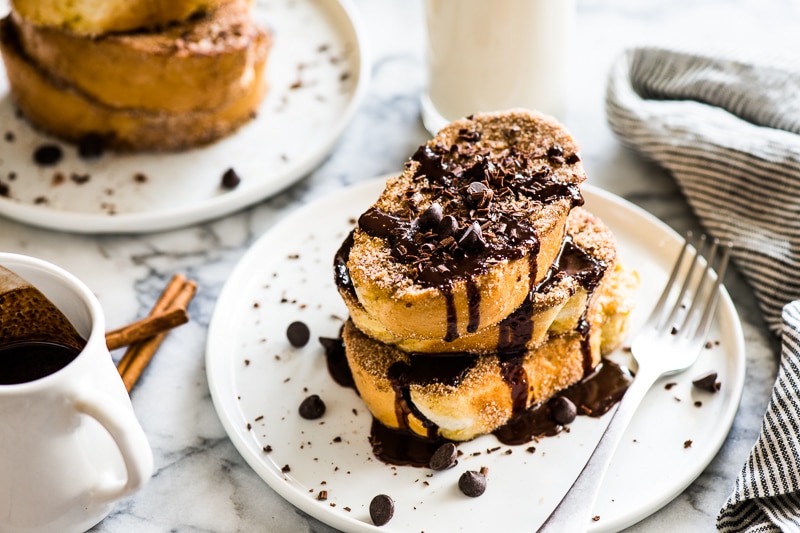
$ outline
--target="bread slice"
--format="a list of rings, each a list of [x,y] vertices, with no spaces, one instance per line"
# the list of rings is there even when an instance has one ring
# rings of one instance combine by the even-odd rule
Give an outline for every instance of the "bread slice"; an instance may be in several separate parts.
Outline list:
[[[49,0],[11,0],[12,9],[35,25],[60,28],[78,34],[95,36],[108,33],[160,27],[176,22],[184,21],[194,15],[230,2],[230,0]]]
[[[146,111],[180,113],[202,110],[215,110],[243,97],[250,88],[257,64],[265,58],[271,42],[270,35],[252,21],[249,0],[233,0],[202,15],[161,30],[103,35],[95,38],[78,35],[60,28],[38,26],[16,13],[11,14],[17,30],[22,54],[39,68],[94,101],[112,108],[134,108]]]
[[[458,441],[468,440],[496,430],[522,409],[546,402],[558,392],[577,382],[600,362],[601,355],[617,347],[624,338],[637,282],[634,275],[623,269],[616,269],[599,286],[587,309],[584,323],[562,334],[548,336],[542,344],[533,350],[487,355],[466,354],[427,354],[409,353],[371,339],[348,320],[342,332],[347,359],[359,394],[374,417],[387,427],[409,430],[425,438],[442,437]],[[615,328],[604,329],[603,324],[608,322],[616,324]],[[510,382],[506,377],[513,374],[518,378]]]
[[[497,351],[501,338],[520,347],[532,349],[541,344],[548,334],[559,334],[574,330],[586,307],[588,296],[607,272],[614,270],[616,261],[616,242],[610,230],[597,218],[582,208],[574,208],[567,218],[566,235],[559,256],[553,264],[548,275],[519,307],[498,323],[448,342],[443,339],[423,339],[398,337],[387,330],[360,305],[351,288],[341,283],[341,277],[337,275],[337,285],[341,296],[348,307],[350,317],[358,329],[374,339],[408,352],[436,353],[445,352],[492,353]],[[342,251],[338,257],[344,256],[348,252]]]
[[[32,62],[21,50],[15,25],[9,16],[0,21],[0,47],[8,76],[12,97],[18,107],[35,127],[69,141],[78,142],[89,136],[102,138],[107,148],[122,151],[166,151],[181,150],[209,143],[229,134],[254,116],[267,90],[264,74],[267,54],[253,57],[253,74],[243,92],[238,97],[213,110],[176,113],[128,108],[119,109],[100,103],[75,87],[55,77]]]
[[[376,203],[359,218],[347,267],[358,299],[365,311],[396,337],[451,340],[499,322],[520,305],[534,286],[544,278],[561,247],[567,216],[573,206],[583,203],[578,186],[586,179],[575,142],[563,126],[550,117],[532,111],[518,110],[476,115],[450,124],[416,152],[401,175],[390,179]]]

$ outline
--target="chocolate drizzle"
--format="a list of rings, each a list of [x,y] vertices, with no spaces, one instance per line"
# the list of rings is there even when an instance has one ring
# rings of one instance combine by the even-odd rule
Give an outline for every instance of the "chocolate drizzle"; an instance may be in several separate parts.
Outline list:
[[[600,417],[621,399],[633,379],[631,373],[625,368],[609,360],[603,360],[594,373],[555,396],[563,396],[571,400],[577,408],[577,414],[593,417]],[[514,416],[503,426],[492,432],[502,443],[512,445],[524,444],[537,437],[554,436],[562,431],[563,427],[554,420],[551,411],[554,398],[546,403],[530,408]]]
[[[337,251],[334,257],[334,280],[338,289],[345,292],[354,299],[356,299],[356,293],[348,270],[347,263],[354,241],[354,231],[351,231],[345,239],[340,247]]]
[[[517,414],[526,410],[528,402],[528,389],[529,383],[527,373],[523,365],[525,352],[513,353],[515,354],[507,353],[501,357],[501,371],[503,379],[509,386],[512,403],[512,413]]]
[[[557,181],[549,162],[536,161],[532,154],[512,147],[495,154],[470,144],[480,139],[480,132],[465,130],[459,138],[464,142],[451,149],[440,146],[422,145],[411,158],[409,165],[416,165],[413,177],[415,188],[397,202],[398,208],[392,214],[374,206],[361,215],[357,226],[366,234],[384,240],[398,263],[409,266],[409,276],[420,286],[438,288],[448,301],[448,340],[456,339],[458,328],[455,313],[449,313],[452,306],[452,284],[463,280],[467,285],[469,313],[467,331],[475,332],[480,324],[480,293],[474,282],[475,277],[501,261],[531,257],[531,273],[535,277],[540,240],[528,215],[546,204],[567,198],[572,206],[584,203],[578,185]],[[426,205],[426,198],[436,200]]]
[[[578,320],[577,331],[582,337],[581,349],[583,354],[585,377],[593,371],[591,343],[591,326],[586,314],[590,306],[590,302],[596,288],[603,277],[608,267],[606,263],[594,257],[574,242],[571,236],[567,235],[564,240],[560,253],[544,280],[539,284],[538,290],[547,290],[548,286],[555,283],[565,276],[572,276],[587,293],[587,303],[583,313]]]

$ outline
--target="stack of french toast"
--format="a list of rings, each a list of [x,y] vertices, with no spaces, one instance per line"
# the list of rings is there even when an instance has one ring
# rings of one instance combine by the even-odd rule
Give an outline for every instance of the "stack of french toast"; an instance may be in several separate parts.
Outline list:
[[[271,43],[270,33],[255,22],[250,0],[70,0],[12,0],[12,12],[0,22],[0,46],[14,102],[35,127],[77,144],[88,137],[110,149],[122,151],[169,151],[182,150],[216,141],[253,118],[267,90],[265,67]]]
[[[532,111],[519,109],[471,116],[448,125],[409,159],[402,174],[389,179],[376,202],[362,216],[335,256],[334,265],[336,285],[351,315],[341,330],[347,359],[359,394],[377,421],[388,427],[407,431],[425,438],[463,441],[497,430],[518,414],[541,404],[595,371],[603,355],[617,348],[624,339],[638,284],[638,275],[619,261],[615,239],[603,222],[582,207],[581,184],[587,179],[576,143],[566,129],[553,118]]]

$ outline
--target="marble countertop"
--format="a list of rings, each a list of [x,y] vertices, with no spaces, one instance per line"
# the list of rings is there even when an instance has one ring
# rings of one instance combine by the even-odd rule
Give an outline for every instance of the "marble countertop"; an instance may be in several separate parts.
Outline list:
[[[132,393],[132,402],[154,449],[156,471],[144,490],[120,502],[109,516],[92,530],[97,532],[232,531],[334,531],[293,507],[265,484],[246,464],[227,437],[211,402],[204,365],[206,332],[216,299],[234,266],[255,240],[293,209],[338,189],[398,169],[418,145],[430,137],[421,124],[419,98],[425,83],[422,13],[417,0],[356,0],[357,11],[365,26],[372,59],[371,83],[365,100],[328,159],[304,179],[278,195],[241,212],[182,229],[142,235],[80,235],[37,229],[0,217],[0,250],[35,256],[59,264],[86,282],[98,297],[106,313],[109,329],[145,316],[172,273],[183,272],[200,286],[189,309],[192,321],[171,333]],[[612,60],[625,46],[655,43],[687,44],[779,38],[781,29],[795,32],[798,16],[790,2],[745,0],[655,0],[643,3],[632,0],[579,0],[576,65],[565,123],[582,146],[582,156],[591,182],[643,207],[680,232],[699,226],[670,176],[621,145],[610,132],[604,116],[605,75]],[[747,353],[747,384],[733,428],[718,455],[690,487],[652,516],[629,529],[633,531],[708,531],[714,529],[715,517],[757,436],[777,370],[778,339],[765,329],[750,289],[734,272],[726,280],[744,327]]]

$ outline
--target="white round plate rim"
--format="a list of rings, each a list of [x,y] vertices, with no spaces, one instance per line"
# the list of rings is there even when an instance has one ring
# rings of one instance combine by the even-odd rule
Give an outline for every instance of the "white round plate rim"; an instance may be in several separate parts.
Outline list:
[[[111,215],[86,213],[54,209],[0,198],[0,215],[35,226],[62,231],[97,234],[110,233],[141,233],[173,229],[214,219],[237,211],[276,194],[303,178],[320,164],[329,153],[355,114],[368,88],[370,62],[365,30],[352,0],[322,0],[328,7],[341,10],[335,16],[348,22],[355,41],[359,67],[356,77],[358,81],[346,107],[336,123],[316,145],[304,150],[305,159],[295,161],[274,174],[257,186],[245,189],[233,190],[207,199],[199,203],[158,210]],[[171,154],[163,154],[166,159]]]
[[[349,187],[308,204],[291,214],[257,240],[239,261],[222,289],[209,325],[206,353],[206,373],[213,403],[225,430],[236,448],[257,475],[286,500],[310,515],[342,531],[355,532],[384,530],[315,501],[308,493],[307,487],[284,476],[279,467],[264,460],[263,450],[257,447],[242,426],[242,416],[238,411],[236,381],[230,338],[235,335],[225,329],[233,310],[240,307],[252,274],[262,270],[266,247],[277,239],[282,231],[292,227],[310,213],[325,213],[324,205],[343,205],[354,198],[375,197],[385,181],[386,176]],[[734,304],[723,287],[716,318],[725,334],[725,340],[734,358],[728,362],[733,370],[724,383],[729,397],[725,404],[709,439],[693,450],[701,456],[695,460],[695,467],[679,474],[679,479],[657,489],[650,499],[616,514],[605,513],[601,522],[590,524],[589,531],[593,533],[616,531],[640,521],[670,502],[698,477],[718,452],[730,430],[739,405],[744,386],[745,368],[744,337]],[[669,248],[671,258],[676,256],[682,239],[674,230],[652,215],[624,199],[591,185],[583,185],[587,207],[598,215],[598,209],[631,217],[628,229],[645,237],[648,244],[661,239],[660,246]]]

